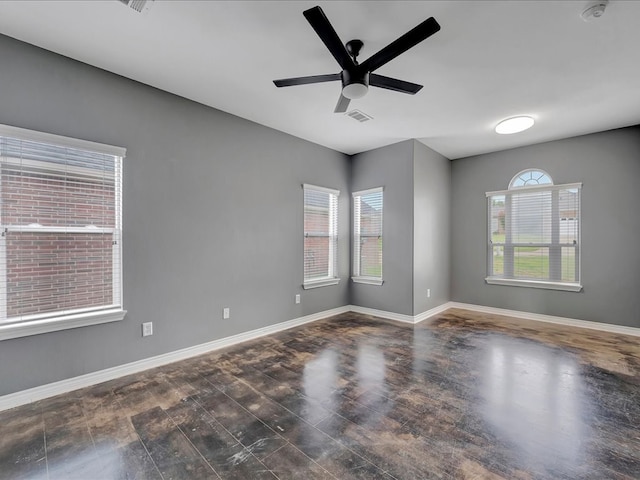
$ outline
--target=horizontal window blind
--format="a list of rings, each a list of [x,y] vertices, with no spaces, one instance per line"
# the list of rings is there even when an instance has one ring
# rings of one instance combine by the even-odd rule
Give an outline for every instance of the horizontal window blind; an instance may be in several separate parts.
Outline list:
[[[337,233],[338,199],[339,191],[304,184],[303,188],[304,194],[304,282],[309,282],[330,279],[336,277],[337,267]]]
[[[368,277],[382,279],[383,215],[383,188],[378,188],[360,192],[353,193],[354,207],[354,232],[353,275],[357,277]]]
[[[551,282],[571,284],[580,284],[580,264],[579,260],[580,238],[580,206],[581,184],[565,185],[516,188],[506,191],[488,193],[489,232],[488,273],[490,277]]]
[[[81,141],[53,143],[37,139],[9,136],[0,131],[0,320],[9,322],[61,316],[67,314],[113,308],[121,305],[121,157],[112,153],[81,148],[77,146]]]

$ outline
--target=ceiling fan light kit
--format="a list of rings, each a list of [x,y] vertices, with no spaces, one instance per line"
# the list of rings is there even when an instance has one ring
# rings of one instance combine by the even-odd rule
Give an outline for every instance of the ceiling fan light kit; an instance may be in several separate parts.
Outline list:
[[[346,70],[341,73],[343,89],[342,90],[342,95],[351,100],[358,99],[364,97],[368,90],[370,76],[369,72],[364,72],[356,76]]]
[[[321,8],[316,6],[302,13],[338,63],[342,69],[341,73],[291,78],[274,80],[274,84],[278,87],[283,87],[340,80],[342,84],[342,91],[334,111],[336,113],[343,113],[347,111],[350,101],[355,99],[362,98],[368,91],[368,86],[373,86],[412,95],[418,92],[423,86],[409,82],[371,73],[440,30],[440,26],[432,16],[385,47],[359,65],[357,58],[363,45],[361,40],[355,39],[343,44],[336,32]]]

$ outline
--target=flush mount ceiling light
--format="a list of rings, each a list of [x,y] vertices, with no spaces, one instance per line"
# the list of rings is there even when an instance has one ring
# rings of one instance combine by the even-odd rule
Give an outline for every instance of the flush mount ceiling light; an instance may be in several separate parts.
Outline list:
[[[521,132],[528,129],[534,125],[534,118],[527,116],[519,116],[506,119],[498,123],[498,124],[495,128],[496,133],[501,134],[512,134]]]

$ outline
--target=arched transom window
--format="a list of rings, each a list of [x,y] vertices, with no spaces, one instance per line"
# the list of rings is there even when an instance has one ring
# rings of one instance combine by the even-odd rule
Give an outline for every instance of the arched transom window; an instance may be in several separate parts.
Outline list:
[[[545,185],[553,185],[553,181],[550,175],[544,171],[537,169],[527,169],[514,176],[509,185],[509,190],[517,188],[526,187]]]

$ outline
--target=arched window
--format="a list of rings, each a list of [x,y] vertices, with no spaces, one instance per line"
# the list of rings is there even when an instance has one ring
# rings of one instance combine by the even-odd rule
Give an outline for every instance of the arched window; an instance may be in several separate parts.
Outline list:
[[[579,262],[580,226],[580,202],[581,184],[554,185],[551,175],[540,169],[534,168],[521,171],[512,178],[507,190],[487,193],[488,205],[488,268],[487,283],[577,291],[581,290]]]
[[[527,169],[515,175],[511,181],[508,188],[511,190],[517,188],[545,185],[553,185],[553,181],[550,175],[544,171],[537,169]]]

